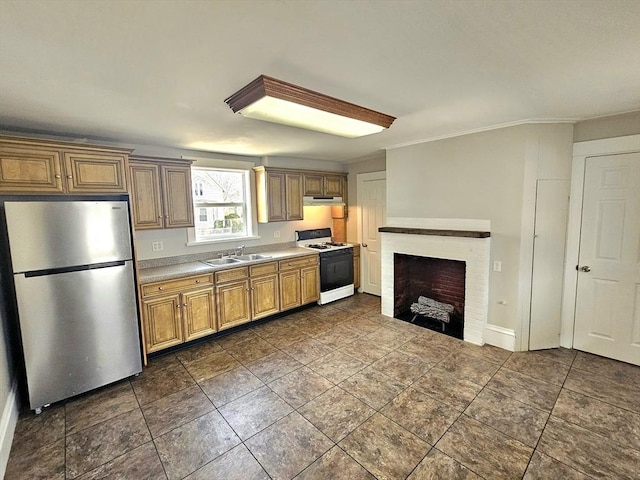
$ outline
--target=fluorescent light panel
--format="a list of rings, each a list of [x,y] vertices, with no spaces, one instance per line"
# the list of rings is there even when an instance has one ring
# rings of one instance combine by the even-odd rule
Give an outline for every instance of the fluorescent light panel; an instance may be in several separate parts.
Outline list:
[[[389,127],[396,118],[391,116],[362,107],[269,77],[262,75],[225,100],[233,111],[247,117],[352,138],[377,133]]]

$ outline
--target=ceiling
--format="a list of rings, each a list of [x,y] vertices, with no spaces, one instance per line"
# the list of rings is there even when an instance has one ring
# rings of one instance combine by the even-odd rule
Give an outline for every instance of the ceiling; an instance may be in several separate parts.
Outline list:
[[[279,156],[344,161],[365,157],[385,148],[527,121],[571,121],[640,109],[640,0],[387,0],[372,1],[314,0],[167,0],[161,1],[1,0],[0,4],[0,128],[14,131],[67,134],[77,137],[259,156]],[[371,136],[349,139],[248,119],[233,113],[223,100],[261,73],[398,117],[389,130]]]

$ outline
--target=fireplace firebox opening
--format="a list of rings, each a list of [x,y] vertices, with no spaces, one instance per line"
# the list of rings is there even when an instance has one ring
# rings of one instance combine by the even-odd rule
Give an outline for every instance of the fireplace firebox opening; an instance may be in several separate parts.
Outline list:
[[[466,263],[462,261],[394,253],[394,317],[436,331],[458,338],[463,340],[464,324],[465,284]],[[436,305],[437,310],[441,309],[448,313],[437,312],[429,314],[429,309],[421,309],[422,305]],[[418,311],[427,312],[421,315]]]

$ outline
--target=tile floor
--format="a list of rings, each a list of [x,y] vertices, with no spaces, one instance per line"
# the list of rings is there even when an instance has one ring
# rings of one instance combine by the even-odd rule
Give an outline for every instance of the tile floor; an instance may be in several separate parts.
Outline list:
[[[490,346],[479,347],[378,314],[379,299],[361,294],[327,306],[317,306],[154,359],[141,375],[49,409],[41,415],[23,414],[18,423],[6,475],[7,479],[262,479],[521,479],[636,479],[640,477],[640,368],[563,348],[540,352],[512,353]]]

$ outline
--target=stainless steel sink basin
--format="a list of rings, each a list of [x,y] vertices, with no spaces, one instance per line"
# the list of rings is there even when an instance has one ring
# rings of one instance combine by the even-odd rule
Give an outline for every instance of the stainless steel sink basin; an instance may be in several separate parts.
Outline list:
[[[222,258],[212,259],[204,261],[204,263],[205,263],[212,266],[217,266],[229,264],[240,263],[243,261],[236,258],[229,257],[226,257]]]
[[[233,258],[235,258],[241,261],[250,261],[273,258],[271,256],[259,254],[247,254],[245,255],[238,256]]]

